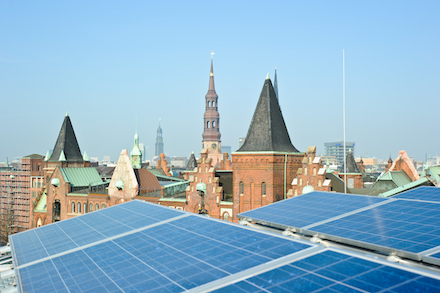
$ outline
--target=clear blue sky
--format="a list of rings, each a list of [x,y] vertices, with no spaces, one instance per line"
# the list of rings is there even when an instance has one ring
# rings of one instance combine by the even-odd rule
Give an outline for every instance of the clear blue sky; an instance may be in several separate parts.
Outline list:
[[[356,141],[356,156],[384,158],[397,157],[399,149],[422,161],[426,155],[440,155],[439,115],[440,105],[440,1],[10,1],[0,1],[0,90],[2,117],[0,132],[0,161],[34,153],[44,154],[53,148],[66,111],[70,115],[82,152],[100,159],[107,154],[115,161],[122,149],[132,149],[137,116],[140,141],[150,147],[150,159],[154,152],[154,146],[159,117],[162,125],[166,154],[172,156],[189,156],[190,152],[200,153],[203,127],[204,99],[208,86],[211,49],[215,52],[214,65],[216,91],[219,96],[220,126],[223,145],[231,145],[234,152],[238,146],[238,138],[246,135],[266,74],[273,76],[275,65],[278,69],[280,103],[292,142],[301,152],[315,144],[318,154],[324,153],[324,142],[342,140],[342,50],[345,49],[346,71],[346,101],[347,141]]]

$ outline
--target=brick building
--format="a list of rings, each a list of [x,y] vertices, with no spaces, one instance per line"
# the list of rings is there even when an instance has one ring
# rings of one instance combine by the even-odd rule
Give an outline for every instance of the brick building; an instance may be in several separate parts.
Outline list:
[[[207,214],[212,217],[228,220],[232,217],[232,202],[225,197],[224,191],[219,176],[216,172],[222,167],[215,168],[213,160],[208,156],[209,152],[208,149],[203,149],[200,158],[197,162],[197,167],[192,171],[186,171],[184,174],[184,179],[189,181],[189,185],[186,189],[186,202],[184,210],[196,213],[202,212],[202,200],[204,204]],[[224,158],[221,162],[221,166],[225,168],[224,171],[231,167],[231,163],[226,153]],[[197,191],[197,184],[203,183],[205,187],[205,192],[203,200]]]
[[[345,164],[343,165],[341,170],[342,170],[338,175],[346,184],[347,188],[351,188],[360,189],[364,188],[364,184],[362,178],[364,169],[362,169],[364,164],[360,162],[362,168],[359,168],[358,164],[355,161],[354,156],[352,151],[349,151],[346,156]]]
[[[316,156],[316,146],[309,146],[302,160],[301,168],[298,169],[297,174],[292,183],[291,190],[289,190],[288,195],[289,198],[295,196],[301,195],[306,191],[331,191],[331,180],[326,179],[326,167],[323,163],[320,157]]]
[[[91,167],[87,157],[84,158],[81,153],[69,115],[66,113],[65,117],[52,153],[51,155],[47,154],[45,159],[43,172],[44,176],[44,191],[35,208],[34,213],[34,222],[33,226],[37,226],[47,224],[69,218],[86,211],[95,209],[105,207],[106,195],[92,200],[88,197],[88,193],[93,191],[104,190],[109,185],[103,181],[95,168]]]
[[[287,190],[301,165],[304,154],[300,152],[292,145],[276,95],[269,76],[267,76],[262,90],[245,140],[241,148],[232,154],[233,174],[233,217],[236,221],[236,214],[287,198]]]
[[[33,208],[36,202],[42,193],[43,177],[43,156],[35,154],[23,157],[18,165],[14,167],[10,166],[6,163],[0,170],[0,245],[7,243],[7,235],[26,230],[32,227],[33,212]]]
[[[394,161],[394,163],[390,158],[388,162],[388,166],[386,170],[387,171],[397,171],[402,170],[410,177],[412,181],[415,181],[420,179],[420,177],[412,161],[407,154],[405,150],[400,150],[398,156]]]

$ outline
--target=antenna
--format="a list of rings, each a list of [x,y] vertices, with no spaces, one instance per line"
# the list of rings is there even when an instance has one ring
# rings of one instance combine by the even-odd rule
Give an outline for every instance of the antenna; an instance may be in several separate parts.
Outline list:
[[[345,49],[343,49],[343,134],[344,162],[344,193],[347,193],[346,170],[347,165],[346,158],[346,133],[345,108]]]

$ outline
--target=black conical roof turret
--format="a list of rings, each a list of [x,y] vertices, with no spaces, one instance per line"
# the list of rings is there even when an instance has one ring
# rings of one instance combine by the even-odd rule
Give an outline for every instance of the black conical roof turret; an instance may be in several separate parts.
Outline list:
[[[269,76],[266,79],[262,90],[244,143],[238,152],[268,151],[289,152],[298,152],[298,150],[292,145],[276,95]]]
[[[66,161],[75,162],[83,162],[83,157],[80,150],[73,127],[70,120],[70,118],[67,113],[62,125],[60,132],[49,161],[59,161],[63,152]]]

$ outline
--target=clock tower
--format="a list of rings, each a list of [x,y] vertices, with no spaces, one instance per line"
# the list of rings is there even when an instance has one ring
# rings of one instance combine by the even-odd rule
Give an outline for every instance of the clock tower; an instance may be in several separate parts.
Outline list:
[[[222,156],[221,147],[221,143],[220,122],[220,116],[218,110],[218,96],[216,93],[214,84],[213,61],[213,57],[214,53],[211,51],[211,66],[209,82],[209,87],[208,92],[205,97],[204,129],[202,137],[202,149],[208,149],[208,156],[214,159],[214,162],[220,161]]]

